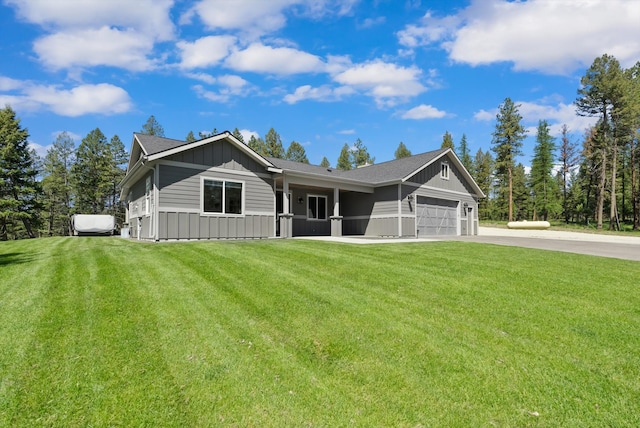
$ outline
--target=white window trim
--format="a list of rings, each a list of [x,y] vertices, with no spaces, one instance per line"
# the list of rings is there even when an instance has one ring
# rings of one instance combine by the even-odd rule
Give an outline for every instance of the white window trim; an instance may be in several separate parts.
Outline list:
[[[204,216],[225,217],[244,217],[246,210],[245,201],[246,189],[246,185],[245,181],[232,179],[226,179],[217,177],[201,176],[200,179],[200,214]],[[222,206],[224,211],[226,204],[226,188],[225,184],[228,182],[237,183],[242,185],[241,206],[241,213],[239,214],[221,212],[223,213],[211,212],[206,212],[204,209],[204,185],[205,181],[215,181],[222,182],[223,197]]]
[[[443,162],[439,165],[441,165],[440,172],[440,176],[442,179],[449,180],[450,172],[450,167],[448,163],[447,162]],[[447,168],[442,168],[445,167]],[[445,172],[446,170],[446,174]]]
[[[328,198],[326,195],[308,194],[306,196],[306,207],[305,205],[306,215],[307,221],[311,221],[324,222],[328,221]],[[325,199],[325,206],[324,219],[320,218],[317,218],[309,217],[309,199],[310,197],[321,198]],[[316,209],[317,207],[317,201],[316,203]]]

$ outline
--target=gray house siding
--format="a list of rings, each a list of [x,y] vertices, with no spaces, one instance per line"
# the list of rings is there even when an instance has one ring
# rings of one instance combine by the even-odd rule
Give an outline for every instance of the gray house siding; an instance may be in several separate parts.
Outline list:
[[[332,190],[290,187],[291,199],[291,211],[294,215],[293,220],[293,236],[329,236],[331,232],[330,218],[333,214],[333,206],[334,202]],[[308,219],[307,207],[309,195],[326,197],[326,212],[325,219],[317,219],[319,220]]]
[[[341,196],[341,214],[343,218],[343,234],[348,235],[383,236],[398,236],[399,226],[398,184],[376,188],[373,194],[369,194],[354,192],[347,192]],[[403,235],[413,235],[412,227],[410,234],[404,231],[405,224],[409,225],[412,221],[403,219]],[[402,207],[408,209],[408,201],[403,200]]]
[[[162,240],[195,239],[224,239],[267,238],[275,235],[275,201],[273,191],[273,182],[265,168],[241,150],[226,141],[220,141],[169,156],[158,162],[158,212],[157,239]],[[242,215],[222,215],[202,214],[201,209],[201,177],[242,182],[244,202]]]
[[[153,189],[153,172],[149,170],[130,190],[131,195],[130,202],[128,206],[129,212],[129,224],[131,236],[137,239],[150,239],[150,221],[151,211],[154,203],[152,190],[148,195],[145,191],[148,178],[150,181],[151,189]]]

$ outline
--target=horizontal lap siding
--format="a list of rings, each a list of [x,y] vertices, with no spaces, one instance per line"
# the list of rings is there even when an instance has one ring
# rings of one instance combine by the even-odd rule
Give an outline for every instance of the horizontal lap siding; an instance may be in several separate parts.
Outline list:
[[[190,164],[184,167],[160,163],[158,240],[186,239],[224,239],[265,238],[275,235],[275,205],[272,180],[253,175],[253,172],[266,173],[266,169],[241,150],[227,142],[223,141],[203,146],[167,157],[170,161]],[[244,182],[244,216],[200,215],[201,193],[201,177]],[[217,168],[211,172],[207,168]]]
[[[200,176],[244,182],[245,212],[274,212],[274,200],[272,184],[268,180],[255,176],[239,175],[217,171],[210,171],[164,165],[160,165],[160,207],[181,208],[196,210],[200,210]]]
[[[374,199],[374,205],[371,214],[374,215],[398,215],[398,189],[397,185],[392,185],[390,186],[376,188],[373,195]]]

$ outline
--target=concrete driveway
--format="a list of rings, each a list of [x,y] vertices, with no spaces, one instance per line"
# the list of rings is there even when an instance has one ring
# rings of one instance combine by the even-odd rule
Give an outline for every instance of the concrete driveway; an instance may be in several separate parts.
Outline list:
[[[634,237],[549,230],[515,230],[499,228],[479,227],[479,235],[467,237],[463,236],[450,238],[454,240],[488,243],[492,244],[523,247],[615,258],[640,261],[640,237]]]

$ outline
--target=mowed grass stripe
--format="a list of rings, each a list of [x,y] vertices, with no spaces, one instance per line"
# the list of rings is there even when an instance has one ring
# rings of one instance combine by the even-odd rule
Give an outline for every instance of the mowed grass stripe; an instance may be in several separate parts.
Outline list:
[[[7,416],[12,426],[103,426],[107,425],[140,426],[159,424],[163,426],[185,426],[188,422],[180,398],[178,386],[174,384],[154,336],[155,314],[149,312],[139,297],[136,284],[127,281],[128,273],[118,252],[120,247],[115,240],[84,240],[68,238],[51,257],[58,261],[49,267],[50,276],[44,280],[51,284],[45,296],[46,303],[27,354],[25,367],[13,398],[13,413]]]
[[[45,316],[23,318],[35,333],[23,363],[4,353],[2,370],[20,387],[5,387],[11,402],[2,419],[18,426],[38,425],[237,426],[359,425],[364,426],[489,426],[635,426],[640,412],[640,293],[637,287],[640,263],[541,251],[456,242],[361,246],[295,240],[247,242],[148,244],[108,239],[47,240],[38,251],[45,255],[60,247],[65,256],[26,264],[5,264],[15,276],[31,269],[58,272],[50,278]],[[90,365],[83,359],[72,363],[68,356],[94,354]],[[52,392],[65,394],[65,400],[50,400]],[[0,251],[19,253],[12,242]],[[35,397],[22,386],[43,389]]]

